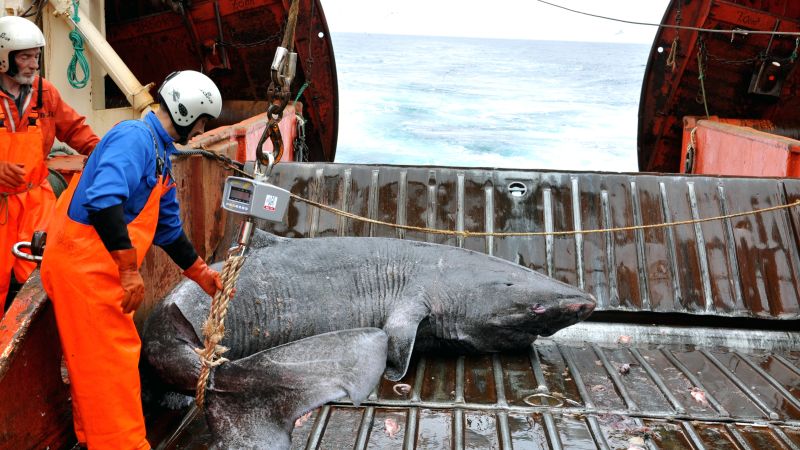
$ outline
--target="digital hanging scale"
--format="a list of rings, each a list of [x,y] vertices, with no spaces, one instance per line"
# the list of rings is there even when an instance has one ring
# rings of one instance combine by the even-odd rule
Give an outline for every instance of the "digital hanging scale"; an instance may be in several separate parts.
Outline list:
[[[241,177],[229,176],[225,181],[222,203],[223,209],[236,213],[274,222],[282,222],[286,212],[290,197],[289,191],[268,183]]]

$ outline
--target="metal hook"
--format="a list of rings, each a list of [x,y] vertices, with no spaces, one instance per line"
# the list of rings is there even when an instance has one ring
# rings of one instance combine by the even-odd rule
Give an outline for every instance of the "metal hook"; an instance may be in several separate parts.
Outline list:
[[[261,159],[257,158],[255,162],[254,171],[254,178],[261,181],[265,181],[268,180],[272,173],[275,163],[275,157],[272,152],[267,152],[262,154],[267,157],[268,161],[266,165],[266,169],[263,173],[261,170],[261,166],[264,165]]]

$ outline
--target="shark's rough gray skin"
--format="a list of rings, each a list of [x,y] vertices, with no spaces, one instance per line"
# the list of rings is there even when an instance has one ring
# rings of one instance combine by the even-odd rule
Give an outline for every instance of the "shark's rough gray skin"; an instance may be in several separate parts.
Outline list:
[[[362,401],[378,380],[373,374],[383,372],[387,379],[398,380],[405,375],[413,349],[455,351],[460,353],[513,351],[525,349],[539,336],[548,336],[591,315],[596,303],[590,294],[524,267],[495,257],[455,247],[385,238],[338,238],[288,239],[257,231],[236,285],[237,292],[227,311],[226,336],[220,344],[230,349],[224,356],[233,361],[214,369],[209,389],[207,416],[218,442],[225,442],[237,414],[248,410],[251,421],[269,423],[269,429],[284,429],[303,412],[348,393],[354,402]],[[194,283],[184,282],[159,304],[148,319],[143,337],[143,352],[162,380],[185,391],[193,390],[199,371],[199,360],[193,348],[201,346],[202,326],[208,315],[209,299]],[[309,359],[301,368],[294,366],[311,345],[329,359]],[[349,329],[361,329],[357,334],[335,335],[316,344],[302,339]],[[285,388],[275,381],[287,367],[296,385],[286,388],[290,394],[277,394]],[[237,410],[245,398],[261,402],[263,414],[248,406]],[[268,431],[250,441],[257,446],[275,433]],[[284,360],[294,354],[298,357],[291,363]],[[238,382],[245,375],[253,382]],[[304,393],[311,386],[319,392]],[[347,364],[359,364],[348,371]]]

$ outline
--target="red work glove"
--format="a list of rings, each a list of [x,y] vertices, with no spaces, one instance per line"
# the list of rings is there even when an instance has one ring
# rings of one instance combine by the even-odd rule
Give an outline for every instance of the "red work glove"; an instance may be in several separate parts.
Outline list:
[[[217,290],[221,290],[223,287],[219,273],[209,268],[202,258],[198,257],[192,265],[182,273],[197,284],[209,295],[213,297]]]
[[[0,185],[9,188],[16,188],[25,182],[24,178],[25,172],[24,168],[20,165],[7,161],[0,161]]]
[[[144,283],[137,266],[137,253],[135,248],[117,250],[109,252],[117,265],[119,270],[121,286],[125,294],[122,301],[123,312],[127,314],[137,309],[143,300],[144,296]]]

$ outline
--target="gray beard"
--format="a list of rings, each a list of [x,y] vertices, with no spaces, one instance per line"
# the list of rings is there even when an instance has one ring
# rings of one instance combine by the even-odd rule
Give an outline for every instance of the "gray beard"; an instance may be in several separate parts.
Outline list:
[[[29,76],[24,76],[21,74],[16,74],[16,75],[12,77],[16,82],[22,85],[32,85],[34,81],[35,77],[35,75]]]

